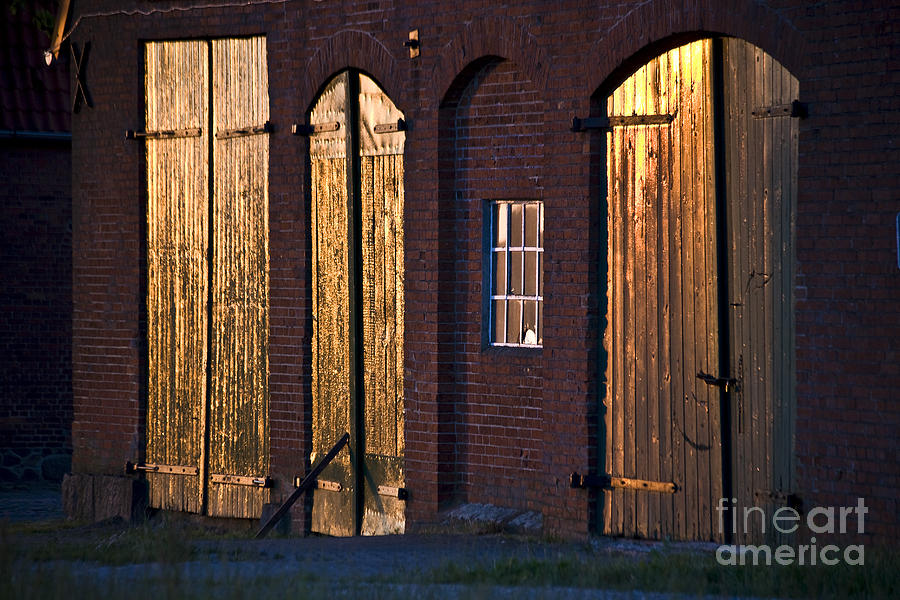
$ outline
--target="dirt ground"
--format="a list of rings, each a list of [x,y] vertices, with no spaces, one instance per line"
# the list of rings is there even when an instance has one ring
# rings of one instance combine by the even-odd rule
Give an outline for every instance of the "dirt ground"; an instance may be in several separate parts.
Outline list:
[[[506,560],[603,560],[610,557],[641,557],[662,546],[658,543],[598,538],[586,543],[556,542],[533,536],[444,532],[395,536],[344,538],[318,537],[277,537],[255,541],[245,534],[231,534],[172,540],[142,558],[140,545],[155,546],[157,533],[171,536],[172,527],[155,529],[153,523],[144,526],[147,538],[136,538],[121,546],[123,539],[137,535],[125,523],[65,524],[57,487],[43,487],[0,490],[0,522],[5,522],[4,546],[32,559],[25,560],[9,557],[1,567],[8,581],[0,583],[0,597],[87,597],[95,599],[99,589],[107,597],[150,597],[156,599],[190,597],[239,597],[508,598],[519,600],[528,598],[663,599],[697,597],[662,593],[557,587],[509,587],[498,585],[429,582],[428,573],[490,565]],[[678,552],[710,553],[708,544],[679,546]],[[72,553],[72,547],[83,547],[85,554]],[[120,546],[124,565],[117,560]],[[133,562],[126,556],[137,553]]]

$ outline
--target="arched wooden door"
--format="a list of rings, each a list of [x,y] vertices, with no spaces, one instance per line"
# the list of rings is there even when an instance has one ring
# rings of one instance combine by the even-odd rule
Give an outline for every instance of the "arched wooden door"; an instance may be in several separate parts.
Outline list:
[[[403,150],[405,138],[402,114],[372,79],[352,69],[333,78],[322,91],[310,114],[310,159],[312,192],[313,372],[313,460],[327,452],[345,431],[351,434],[351,442],[322,474],[313,495],[313,531],[337,535],[402,533],[405,529],[405,498],[403,460]]]
[[[604,466],[612,484],[602,495],[602,532],[614,535],[719,541],[760,539],[764,531],[757,511],[744,527],[743,508],[759,506],[768,516],[792,491],[793,388],[792,278],[793,274],[793,220],[796,191],[797,124],[790,109],[797,96],[797,80],[761,50],[736,39],[706,40],[678,47],[648,62],[614,91],[607,100],[608,275],[604,417]],[[720,507],[738,509],[738,528]]]

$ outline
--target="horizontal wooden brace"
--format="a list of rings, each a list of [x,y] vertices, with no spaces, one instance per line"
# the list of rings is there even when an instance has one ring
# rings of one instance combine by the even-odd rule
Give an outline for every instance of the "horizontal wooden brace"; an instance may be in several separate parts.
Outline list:
[[[616,488],[625,489],[647,491],[662,493],[675,493],[678,489],[675,483],[671,482],[661,482],[619,477],[614,477],[603,475],[581,475],[574,471],[570,476],[570,487],[575,488],[579,488],[598,487],[610,489]]]
[[[398,119],[398,121],[394,123],[376,124],[374,127],[374,133],[380,134],[385,133],[389,133],[403,131],[407,131],[408,127],[407,122],[403,119]]]
[[[268,121],[262,125],[224,130],[216,133],[216,139],[227,139],[274,132],[274,127],[271,122]]]
[[[616,127],[659,125],[669,125],[674,119],[676,114],[651,114],[649,115],[638,115],[582,118],[574,117],[571,128],[573,132],[578,132],[590,130],[603,130],[608,131]]]
[[[338,131],[340,128],[340,122],[331,122],[329,123],[321,123],[309,125],[296,123],[292,125],[291,131],[293,135],[302,136],[310,136],[328,132]]]
[[[795,100],[789,104],[783,104],[779,105],[758,107],[751,112],[753,117],[759,119],[782,117],[803,118],[808,117],[808,104]]]
[[[240,476],[224,474],[210,474],[210,482],[217,484],[239,485],[250,486],[265,488],[271,487],[272,482],[269,477],[262,477]]]
[[[202,128],[188,128],[186,129],[160,130],[154,131],[146,131],[126,130],[125,134],[125,138],[129,140],[146,139],[169,139],[182,138],[197,137],[201,136]]]
[[[401,500],[406,500],[408,497],[408,492],[406,488],[389,486],[380,485],[377,489],[378,496],[379,495],[391,497],[395,497]]]
[[[138,472],[148,472],[181,475],[189,475],[194,476],[199,475],[199,467],[193,466],[168,465],[145,463],[134,463],[130,462],[126,462],[125,470],[126,474],[134,474]]]

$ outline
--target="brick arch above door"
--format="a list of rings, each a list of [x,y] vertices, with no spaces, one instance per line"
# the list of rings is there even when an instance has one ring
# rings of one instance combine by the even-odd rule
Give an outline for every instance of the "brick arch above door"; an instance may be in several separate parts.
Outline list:
[[[628,72],[625,76],[655,56],[690,41],[720,35],[740,38],[762,49],[783,65],[802,81],[809,66],[810,56],[805,38],[792,22],[778,11],[767,8],[751,0],[738,0],[728,3],[697,4],[687,9],[682,3],[671,0],[649,0],[624,15],[579,55],[581,59],[574,66],[583,73],[576,80],[584,82],[588,96],[601,88],[614,89],[625,77],[610,85],[618,71]]]
[[[357,69],[370,75],[400,107],[410,106],[410,91],[402,84],[409,79],[404,65],[383,41],[368,33],[356,30],[343,30],[323,41],[308,62],[298,78],[300,84],[299,97],[301,106],[311,107],[322,87],[335,74],[347,68]],[[399,52],[405,50],[398,40]]]
[[[531,32],[511,18],[495,17],[487,17],[473,20],[448,38],[452,40],[442,48],[433,50],[440,53],[432,78],[435,90],[439,93],[433,100],[441,103],[456,83],[459,75],[474,62],[485,57],[493,56],[514,61],[525,79],[529,80],[536,90],[546,89],[549,72],[550,60]],[[427,43],[427,39],[422,39],[423,48]]]

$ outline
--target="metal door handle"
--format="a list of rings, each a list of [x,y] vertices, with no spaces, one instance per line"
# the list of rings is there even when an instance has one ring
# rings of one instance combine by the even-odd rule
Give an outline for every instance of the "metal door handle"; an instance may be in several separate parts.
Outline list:
[[[738,380],[734,378],[728,378],[718,377],[701,371],[697,373],[696,377],[711,386],[722,387],[727,392],[737,388]]]

